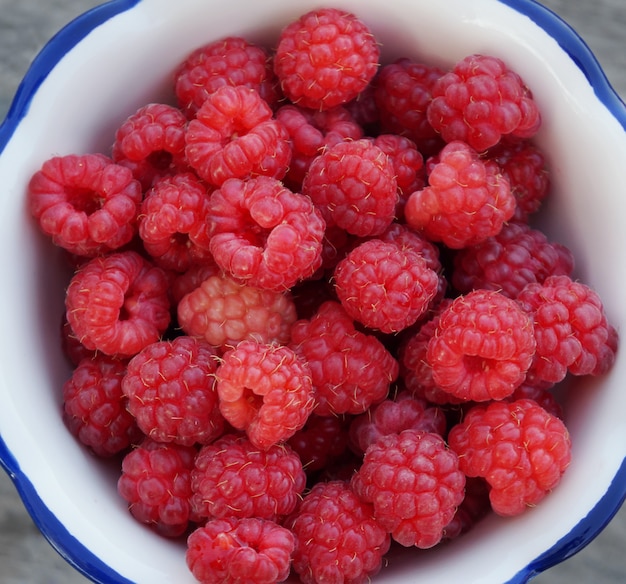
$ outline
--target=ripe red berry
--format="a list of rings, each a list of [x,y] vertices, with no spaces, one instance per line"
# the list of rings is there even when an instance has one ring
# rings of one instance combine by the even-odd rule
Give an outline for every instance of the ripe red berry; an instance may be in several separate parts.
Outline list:
[[[377,42],[368,26],[353,14],[334,8],[322,8],[310,11],[286,26],[280,33],[274,59],[274,69],[286,97],[295,104],[315,110],[322,110],[349,102],[365,89],[376,73],[380,52]]]

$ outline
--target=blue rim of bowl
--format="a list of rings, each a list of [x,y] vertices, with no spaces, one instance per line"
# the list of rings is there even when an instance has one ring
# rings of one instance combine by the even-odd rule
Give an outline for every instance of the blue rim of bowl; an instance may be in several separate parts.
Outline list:
[[[0,153],[2,152],[29,108],[32,99],[41,84],[56,65],[90,32],[111,18],[136,6],[142,0],[111,0],[80,15],[65,26],[46,44],[34,60],[19,86],[5,119],[0,127]],[[70,533],[53,513],[48,509],[0,436],[0,463],[14,483],[26,509],[43,535],[57,552],[71,565],[90,579],[100,584],[133,584],[105,564]],[[626,106],[612,87],[599,63],[585,42],[570,26],[551,10],[533,0],[497,0],[528,17],[555,39],[588,79],[598,98],[626,131]],[[606,492],[590,512],[568,534],[518,572],[507,584],[521,584],[541,572],[571,557],[590,543],[613,518],[626,498],[626,460],[625,458]]]

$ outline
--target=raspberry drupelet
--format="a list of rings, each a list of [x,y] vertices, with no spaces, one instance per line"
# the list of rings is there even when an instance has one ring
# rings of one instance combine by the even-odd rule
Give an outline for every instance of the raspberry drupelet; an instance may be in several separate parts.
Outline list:
[[[387,396],[391,384],[398,376],[398,363],[381,342],[375,336],[356,330],[354,321],[346,312],[339,302],[330,300],[323,303],[311,319],[302,319],[294,323],[291,330],[291,347],[308,362],[311,372],[317,404],[314,412],[318,415],[361,414],[371,406],[383,400]]]
[[[394,167],[388,156],[369,139],[363,138],[359,140],[340,142],[329,148],[312,161],[303,182],[302,192],[310,197],[322,213],[328,225],[336,225],[354,235],[362,237],[379,235],[388,227],[395,217],[396,206],[399,200]]]
[[[328,582],[354,584],[367,582],[382,569],[384,557],[390,546],[390,536],[374,519],[372,506],[360,500],[346,481],[334,480],[316,484],[306,495],[295,513],[285,523],[295,535],[296,543],[293,555],[293,570],[304,584],[320,584]]]
[[[110,158],[100,154],[89,154],[79,155],[72,154],[49,158],[29,180],[27,199],[30,212],[37,221],[42,232],[51,238],[54,244],[77,256],[92,257],[119,249],[131,241],[136,233],[136,220],[142,197],[141,185],[133,176],[130,170],[113,162]]]
[[[450,450],[441,436],[437,434],[406,429],[400,433],[383,436],[371,445],[365,453],[362,465],[352,479],[352,487],[361,500],[373,504],[374,517],[391,535],[394,540],[403,546],[427,549],[436,545],[442,540],[445,528],[453,518],[464,497],[465,475],[459,468],[459,459],[456,453]]]
[[[256,90],[243,86],[222,86],[209,95],[187,127],[185,135],[185,153],[188,163],[199,176],[211,185],[219,186],[229,178],[248,178],[252,176],[268,176],[281,179],[285,176],[291,157],[291,148],[287,131],[283,125],[274,118],[272,110]]]
[[[380,49],[369,27],[353,14],[336,8],[321,8],[310,11],[284,27],[279,36],[274,59],[274,70],[279,80],[284,95],[295,104],[315,110],[322,110],[348,103],[366,88],[376,73],[379,65]]]
[[[426,358],[431,369],[433,380],[438,387],[463,401],[484,401],[507,398],[523,382],[534,358],[536,345],[532,318],[513,300],[496,291],[475,290],[458,297],[441,313],[435,332],[428,344]]]
[[[129,511],[136,520],[147,525],[162,536],[175,538],[185,534],[196,520],[189,502],[191,495],[191,474],[197,449],[190,446],[160,443],[146,438],[123,457],[120,477],[117,483],[118,494],[128,503]]]
[[[158,341],[147,346],[130,360],[122,384],[122,389],[128,400],[128,410],[135,418],[143,433],[158,442],[172,442],[188,446],[209,443],[224,432],[224,421],[219,411],[215,380],[215,374],[218,364],[216,351],[204,341],[184,335],[169,341]]]
[[[148,345],[158,340],[170,324],[170,302],[168,292],[169,281],[164,271],[133,251],[110,253],[104,257],[93,258],[76,272],[68,285],[65,302],[67,319],[75,336],[89,349],[120,357],[131,357]]]
[[[406,223],[415,230],[423,232],[428,239],[442,243],[453,250],[476,244],[498,233],[505,222],[513,216],[516,206],[509,182],[495,162],[481,159],[476,151],[464,142],[455,141],[444,146],[430,166],[427,187],[408,196],[404,211]]]
[[[533,400],[521,399],[510,403],[500,402],[473,406],[465,415],[464,420],[450,430],[448,441],[451,449],[458,454],[460,467],[468,477],[483,477],[490,486],[489,496],[493,510],[499,515],[510,516],[518,515],[537,504],[557,486],[571,459],[571,445],[568,430],[560,419],[549,413]]]
[[[233,278],[249,285],[276,291],[287,291],[298,282],[313,275],[322,263],[322,246],[326,226],[321,214],[308,197],[288,189],[277,179],[262,176],[245,180],[229,179],[218,189],[212,193],[208,206],[207,220],[210,234],[210,250],[216,263]]]
[[[186,562],[195,579],[201,584],[277,584],[286,580],[289,576],[291,568],[291,559],[295,544],[295,538],[291,531],[273,521],[255,518],[228,518],[210,520],[190,534],[187,541]]]
[[[249,340],[241,342],[223,355],[215,374],[217,391],[219,398],[219,410],[232,427],[245,432],[252,444],[263,450],[288,439],[304,426],[315,405],[315,398],[309,365],[288,347]]]

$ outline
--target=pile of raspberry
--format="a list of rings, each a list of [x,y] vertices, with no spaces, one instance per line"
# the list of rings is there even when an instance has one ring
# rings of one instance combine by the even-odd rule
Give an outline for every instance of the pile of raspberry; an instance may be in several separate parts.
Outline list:
[[[546,155],[532,139],[542,124],[539,108],[521,77],[496,56],[471,54],[445,71],[410,57],[383,64],[380,46],[366,23],[352,13],[325,7],[286,24],[271,48],[232,36],[199,47],[172,72],[172,102],[144,104],[114,130],[110,152],[62,154],[45,161],[29,182],[28,205],[43,232],[65,253],[73,270],[60,323],[60,340],[74,371],[63,387],[63,417],[70,432],[97,457],[120,460],[118,491],[134,518],[168,538],[187,538],[187,565],[199,583],[274,583],[295,576],[305,583],[365,583],[383,567],[391,542],[407,548],[431,549],[466,533],[489,512],[509,517],[529,512],[556,488],[571,461],[571,441],[555,386],[568,377],[604,375],[614,362],[618,340],[597,292],[575,278],[572,251],[532,226],[551,188]]]

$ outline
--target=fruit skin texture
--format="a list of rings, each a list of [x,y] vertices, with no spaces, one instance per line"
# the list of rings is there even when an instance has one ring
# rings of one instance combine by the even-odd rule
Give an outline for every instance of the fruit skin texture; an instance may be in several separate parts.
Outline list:
[[[376,41],[368,26],[353,14],[334,8],[321,8],[309,12],[284,27],[279,36],[274,61],[274,70],[279,80],[284,95],[295,104],[315,110],[323,110],[349,102],[365,89],[376,73],[380,51]]]
[[[291,556],[296,543],[292,532],[272,521],[254,518],[232,518],[212,519],[191,533],[187,541],[186,563],[197,581],[203,584],[274,584],[285,581],[289,576],[291,565]]]
[[[166,537],[177,537],[184,534],[195,519],[189,503],[191,492],[191,480],[190,475],[196,452],[194,447],[161,443],[145,438],[139,445],[125,455],[122,461],[121,474],[117,483],[118,494],[128,503],[130,512],[135,519],[148,525],[158,533]]]
[[[236,429],[244,431],[254,446],[264,449],[289,439],[295,432],[303,427],[316,404],[310,370],[307,363],[288,347],[271,344],[263,344],[253,341],[242,341],[236,347],[224,353],[215,374],[217,380],[216,387],[219,398],[219,409],[226,420]]]
[[[428,309],[439,288],[439,278],[437,273],[430,268],[422,256],[408,247],[402,247],[391,241],[387,242],[375,238],[362,243],[349,252],[345,258],[339,262],[334,271],[335,288],[337,295],[348,314],[357,321],[370,328],[379,330],[385,333],[396,333],[415,323]]]
[[[385,231],[394,219],[396,206],[399,199],[393,165],[387,154],[367,138],[357,140],[340,142],[329,148],[312,161],[303,182],[302,189],[303,194],[308,195],[319,209],[328,225],[335,225],[354,235],[362,237],[378,235]]]
[[[373,404],[382,401],[388,394],[390,385],[398,376],[398,363],[377,338],[356,329],[353,321],[338,302],[330,300],[323,303],[311,319],[301,319],[294,323],[291,330],[291,347],[309,363],[317,402],[314,412],[318,415],[356,414],[363,413]]]
[[[297,317],[295,305],[289,294],[262,289],[239,283],[224,275],[213,275],[204,280],[195,288],[182,297],[177,307],[178,320],[181,327],[186,334],[203,338],[222,353],[243,340],[255,340],[259,342],[286,344],[290,339],[290,330]]]
[[[360,500],[350,487],[349,483],[341,480],[318,483],[307,493],[298,509],[286,522],[297,538],[293,559],[293,568],[304,584],[338,583],[353,584],[369,582],[381,569],[383,558],[390,546],[390,535],[379,525],[373,516],[372,506]]]
[[[364,456],[362,465],[351,481],[352,488],[362,500],[373,505],[375,518],[391,535],[394,540],[406,547],[414,546],[423,549],[431,548],[441,541],[445,528],[453,518],[464,497],[465,475],[460,470],[457,454],[450,450],[441,436],[433,433],[410,430],[405,430],[397,434],[392,434],[381,437],[369,447]]]
[[[301,280],[309,277],[320,267],[322,260],[322,243],[326,226],[321,214],[308,197],[288,189],[277,179],[261,176],[247,180],[229,179],[211,195],[208,205],[207,221],[209,225],[210,241],[209,247],[216,263],[235,279],[256,287],[285,292]]]
[[[477,152],[464,142],[454,141],[445,146],[431,163],[427,187],[408,196],[404,211],[406,223],[415,230],[420,231],[430,240],[440,242],[453,249],[459,249],[476,244],[498,233],[514,213],[516,204],[508,179],[502,174],[498,165],[492,161],[480,159]]]
[[[441,313],[436,330],[428,343],[426,359],[432,370],[433,380],[438,387],[464,401],[484,401],[508,397],[524,381],[534,357],[536,344],[532,319],[517,303],[496,291],[474,290],[468,294],[458,297]]]
[[[30,212],[37,221],[43,233],[50,237],[53,243],[78,256],[91,257],[117,250],[132,240],[136,232],[136,219],[142,196],[141,185],[133,176],[131,171],[100,154],[57,156],[45,161],[39,170],[29,180],[27,199]]]
[[[271,446],[267,449],[260,449],[254,446],[247,437],[236,434],[225,434],[212,443],[201,448],[196,458],[192,476],[192,490],[191,503],[195,513],[202,518],[254,517],[279,521],[293,512],[306,485],[306,477],[299,457],[285,444]]]
[[[571,459],[571,445],[568,430],[560,419],[550,414],[533,400],[521,399],[510,403],[500,402],[474,406],[466,414],[462,422],[452,428],[448,439],[450,448],[458,454],[460,466],[468,477],[484,477],[491,487],[489,496],[493,510],[502,516],[514,516],[539,503],[559,482]]]
[[[147,345],[160,339],[170,323],[170,301],[168,295],[168,280],[164,271],[152,264],[134,251],[123,251],[92,259],[76,272],[68,285],[65,302],[67,319],[76,337],[89,349],[121,357],[132,357]]]
[[[224,431],[224,421],[219,411],[214,375],[218,365],[216,352],[208,343],[189,336],[180,336],[170,341],[158,341],[146,347],[129,361],[121,387],[128,400],[128,409],[135,418],[143,433],[158,442],[172,442],[188,446],[210,443]]]

